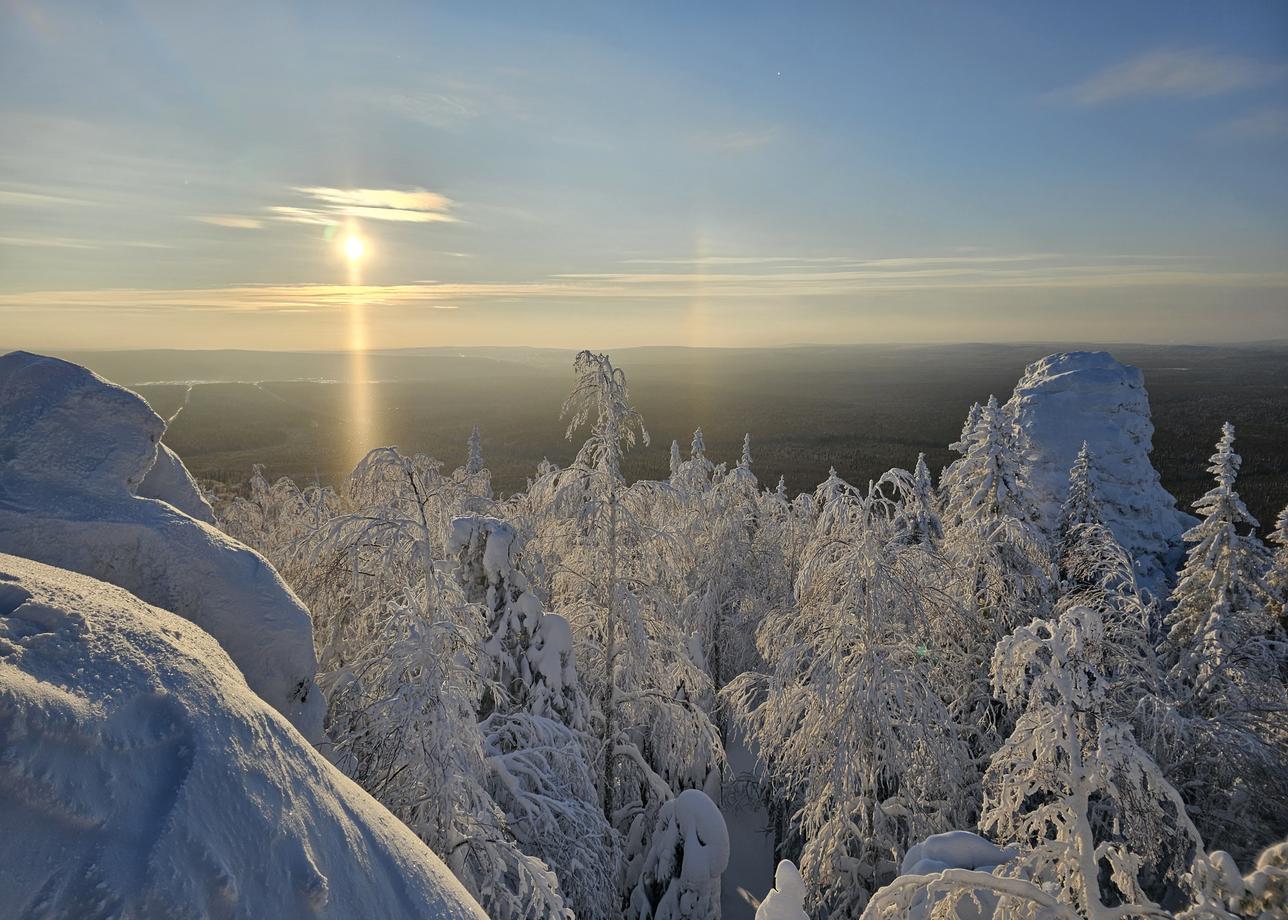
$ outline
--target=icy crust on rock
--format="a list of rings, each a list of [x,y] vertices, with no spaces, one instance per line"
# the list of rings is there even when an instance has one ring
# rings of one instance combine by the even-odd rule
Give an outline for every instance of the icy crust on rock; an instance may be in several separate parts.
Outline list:
[[[155,462],[135,491],[137,496],[164,501],[191,517],[209,524],[216,524],[213,509],[202,494],[196,482],[177,455],[163,443],[158,443]]]
[[[316,752],[291,726],[250,691],[238,669],[213,639],[196,626],[106,583],[13,556],[0,555],[0,861],[0,912],[20,917],[337,918],[484,918],[483,913],[435,855],[415,835]]]
[[[176,468],[154,481],[165,501],[134,495],[157,461],[158,442],[165,425],[140,396],[103,380],[83,367],[56,359],[16,352],[0,357],[0,550],[79,572],[124,588],[148,602],[178,614],[210,633],[239,666],[252,689],[291,720],[312,742],[321,741],[325,701],[314,681],[316,666],[310,615],[268,562],[255,552],[176,507],[186,503]]]
[[[1176,508],[1176,499],[1162,487],[1150,459],[1153,431],[1148,398],[1140,369],[1122,364],[1105,352],[1075,352],[1050,355],[1028,366],[1007,407],[1027,435],[1031,452],[1027,471],[1030,489],[1042,516],[1041,525],[1053,534],[1068,488],[1070,470],[1084,441],[1092,452],[1093,480],[1107,525],[1137,561],[1141,584],[1158,593],[1178,560],[1183,533],[1194,521]]]

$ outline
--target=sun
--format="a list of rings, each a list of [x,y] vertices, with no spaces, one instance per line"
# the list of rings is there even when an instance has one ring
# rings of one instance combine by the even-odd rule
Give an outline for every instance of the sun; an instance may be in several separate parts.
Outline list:
[[[356,262],[362,259],[366,253],[366,244],[363,239],[355,235],[348,235],[343,242],[343,250],[347,259],[351,262]]]

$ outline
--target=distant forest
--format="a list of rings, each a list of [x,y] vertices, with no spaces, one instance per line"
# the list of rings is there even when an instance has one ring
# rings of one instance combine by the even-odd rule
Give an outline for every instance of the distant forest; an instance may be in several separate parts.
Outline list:
[[[629,454],[623,471],[630,478],[665,478],[671,439],[686,447],[700,425],[711,457],[736,463],[745,432],[751,434],[758,477],[767,485],[783,474],[792,493],[812,489],[832,468],[858,485],[895,466],[909,468],[923,450],[934,473],[951,460],[947,445],[956,438],[969,405],[994,393],[1005,400],[1028,362],[1073,345],[1041,343],[1030,345],[899,346],[891,345],[749,349],[630,348],[613,351],[614,362],[628,372],[632,398],[644,417],[653,444]],[[130,351],[67,354],[110,379],[138,390],[167,418],[183,407],[165,438],[198,476],[237,486],[248,478],[253,463],[265,463],[268,475],[333,484],[371,444],[352,443],[351,358],[342,354],[205,351]],[[463,462],[470,428],[477,423],[497,491],[521,490],[543,456],[565,466],[575,451],[557,417],[572,376],[572,352],[552,349],[427,349],[370,354],[365,360],[371,435],[376,442],[432,455],[451,467]],[[1244,465],[1238,486],[1251,512],[1267,527],[1288,498],[1288,347],[1100,345],[1103,349],[1143,370],[1156,426],[1153,457],[1165,486],[1185,509],[1208,488],[1207,459],[1224,420],[1235,424]],[[194,387],[160,381],[207,381]]]

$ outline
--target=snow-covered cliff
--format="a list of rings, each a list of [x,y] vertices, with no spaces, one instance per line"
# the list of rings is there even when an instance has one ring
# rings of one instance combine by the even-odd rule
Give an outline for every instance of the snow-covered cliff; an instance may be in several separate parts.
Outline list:
[[[1027,435],[1031,449],[1027,470],[1029,486],[1048,532],[1054,532],[1068,488],[1069,473],[1084,440],[1093,455],[1093,481],[1101,501],[1105,522],[1137,561],[1141,585],[1160,592],[1179,555],[1182,534],[1193,519],[1176,508],[1176,499],[1162,487],[1150,459],[1153,431],[1148,398],[1140,369],[1119,362],[1106,352],[1075,352],[1050,355],[1028,366],[1006,408]]]
[[[318,754],[289,724],[251,692],[238,669],[210,636],[192,624],[104,582],[16,557],[0,554],[0,867],[0,913],[17,917],[156,917],[483,918],[483,913],[437,857],[414,834]]]
[[[124,588],[148,602],[183,616],[211,634],[238,665],[252,688],[314,742],[322,740],[323,695],[314,682],[316,664],[310,615],[264,557],[188,514],[204,506],[180,460],[168,450],[158,455],[159,440],[166,426],[141,397],[69,362],[15,351],[0,358],[0,550],[92,576]]]

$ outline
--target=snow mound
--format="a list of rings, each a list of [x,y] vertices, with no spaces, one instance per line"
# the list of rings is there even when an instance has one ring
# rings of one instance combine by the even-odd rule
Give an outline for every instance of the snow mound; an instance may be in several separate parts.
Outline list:
[[[261,555],[180,510],[194,502],[191,481],[178,458],[168,452],[158,461],[158,442],[166,426],[140,396],[103,380],[77,364],[15,351],[0,358],[0,550],[95,577],[124,588],[152,604],[179,614],[209,632],[238,664],[252,689],[294,723],[312,741],[321,741],[325,700],[314,682],[316,666],[310,614]],[[164,501],[133,494],[139,488],[162,497]]]
[[[905,855],[901,867],[901,874],[929,874],[950,868],[973,869],[988,871],[1018,855],[1014,849],[1002,848],[972,832],[961,830],[957,830],[931,836],[910,848]]]
[[[903,882],[916,885],[896,915],[905,920],[993,920],[1000,899],[999,892],[1014,884],[1014,880],[987,877],[973,873],[990,873],[1017,855],[1014,849],[1000,847],[972,832],[957,830],[931,836],[908,850],[902,862],[901,875],[889,887],[878,892],[864,915],[895,916],[888,906],[877,909],[884,893],[901,888]],[[951,878],[955,891],[951,894],[938,883]],[[989,883],[988,887],[979,887],[984,882]]]
[[[1140,369],[1120,363],[1106,352],[1070,352],[1050,355],[1028,366],[1007,407],[1030,441],[1028,480],[1045,529],[1053,534],[1068,489],[1069,473],[1084,440],[1093,454],[1093,477],[1106,524],[1137,561],[1140,583],[1156,592],[1162,590],[1179,557],[1183,533],[1194,521],[1176,508],[1176,499],[1162,487],[1150,459],[1153,431],[1148,398]]]
[[[755,920],[808,920],[808,916],[803,907],[806,897],[805,885],[797,867],[789,860],[781,860],[778,865],[775,874],[775,887],[768,892],[756,911]]]
[[[239,671],[212,638],[194,625],[101,581],[15,557],[0,554],[0,773],[0,899],[6,915],[29,917],[293,917],[484,918],[483,914],[442,863],[407,828],[323,759],[290,725],[251,692]]]
[[[202,494],[196,482],[178,456],[165,443],[158,443],[156,460],[135,491],[137,496],[164,501],[191,517],[209,524],[216,524],[213,509]]]

